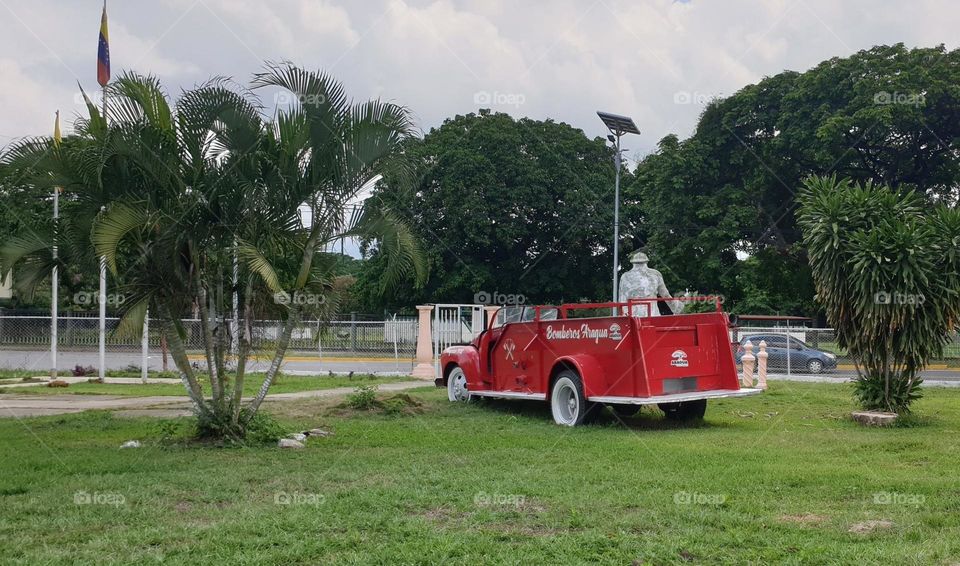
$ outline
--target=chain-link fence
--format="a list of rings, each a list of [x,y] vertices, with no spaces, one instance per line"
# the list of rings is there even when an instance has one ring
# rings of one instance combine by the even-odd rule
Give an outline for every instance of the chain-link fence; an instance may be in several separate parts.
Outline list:
[[[409,364],[415,354],[418,325],[413,317],[397,317],[387,320],[364,320],[354,316],[352,319],[328,321],[303,320],[294,327],[288,349],[288,358],[310,358],[304,361],[344,358],[374,358],[398,364],[403,361]],[[0,313],[0,368],[45,369],[50,365],[51,317],[41,315]],[[97,314],[64,314],[57,318],[57,348],[62,354],[59,366],[97,366],[99,361],[99,320]],[[106,332],[105,349],[108,369],[131,369],[142,364],[143,344],[141,336],[117,332],[119,318],[109,317],[105,320]],[[257,320],[252,323],[252,339],[253,355],[263,358],[272,355],[285,322],[277,320]],[[200,319],[184,319],[185,345],[191,357],[202,355],[204,347],[203,328]],[[148,365],[153,369],[164,348],[159,327],[154,320],[149,322],[147,339]]]
[[[816,328],[777,326],[773,327],[740,327],[731,333],[731,338],[734,343],[735,355],[738,364],[745,351],[747,340],[753,345],[752,351],[755,356],[758,352],[761,340],[765,342],[768,355],[768,367],[773,372],[793,374],[846,373],[854,371],[854,361],[845,349],[839,346],[834,328]],[[960,333],[953,332],[941,359],[931,361],[931,367],[960,368]]]

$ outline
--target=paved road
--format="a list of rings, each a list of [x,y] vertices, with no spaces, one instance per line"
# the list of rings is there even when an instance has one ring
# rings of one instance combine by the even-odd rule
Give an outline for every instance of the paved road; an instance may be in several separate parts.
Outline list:
[[[284,369],[292,373],[302,372],[313,373],[345,373],[349,372],[381,374],[390,373],[402,373],[409,374],[414,365],[411,358],[402,356],[397,360],[390,358],[374,361],[367,358],[348,358],[336,357],[307,359],[294,353],[290,354],[284,364]],[[0,369],[17,369],[36,370],[40,376],[47,374],[50,366],[50,351],[7,350],[3,348],[0,352]],[[59,352],[58,361],[58,371],[69,371],[77,365],[98,367],[99,363],[98,353],[94,351],[72,352]],[[138,352],[108,352],[106,354],[106,366],[108,370],[121,370],[132,366],[141,367],[141,357]],[[162,361],[158,352],[151,352],[147,364],[149,369],[158,371],[162,370]],[[248,364],[248,371],[266,371],[270,362],[266,360],[252,360]],[[167,366],[172,370],[176,367],[170,359]]]
[[[108,395],[31,395],[19,394],[0,395],[0,417],[26,417],[80,412],[86,410],[113,410],[123,416],[152,416],[163,417],[184,416],[190,414],[190,402],[186,397],[172,396],[155,396],[139,397]],[[267,395],[267,401],[271,403],[288,401],[294,399],[343,396],[354,391],[353,387],[338,388]],[[417,380],[382,384],[378,386],[379,391],[386,392],[399,391],[421,387],[430,387],[434,385],[431,381]]]

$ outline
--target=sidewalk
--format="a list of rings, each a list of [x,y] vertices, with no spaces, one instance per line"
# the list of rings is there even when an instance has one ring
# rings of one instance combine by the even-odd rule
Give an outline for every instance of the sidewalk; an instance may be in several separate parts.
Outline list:
[[[107,395],[78,395],[74,394],[33,396],[20,394],[0,396],[0,417],[27,417],[80,412],[86,410],[114,410],[119,416],[145,416],[168,417],[191,415],[190,403],[187,397],[169,396],[156,396],[138,397]],[[341,387],[331,389],[315,390],[267,395],[266,402],[273,402],[307,398],[344,396],[354,391],[355,387]],[[377,389],[382,392],[394,392],[423,387],[433,387],[432,381],[418,380],[392,383],[380,384]],[[112,378],[116,379],[131,379],[139,384],[139,379],[129,378]]]

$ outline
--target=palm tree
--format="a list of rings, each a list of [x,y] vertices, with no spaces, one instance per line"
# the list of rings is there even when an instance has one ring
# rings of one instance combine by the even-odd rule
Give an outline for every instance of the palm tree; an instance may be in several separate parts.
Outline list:
[[[108,126],[94,105],[88,104],[89,118],[78,123],[77,133],[54,152],[48,139],[21,143],[3,159],[8,169],[35,182],[60,183],[77,204],[73,210],[91,220],[85,232],[81,218],[66,221],[82,228],[69,234],[61,229],[60,240],[70,239],[93,261],[102,254],[126,299],[118,332],[137,333],[148,310],[156,315],[197,414],[200,434],[242,437],[276,377],[306,303],[323,305],[318,313],[328,316],[335,311],[342,283],[334,274],[334,256],[323,251],[335,240],[352,236],[375,239],[390,262],[383,284],[390,287],[412,273],[418,285],[425,277],[425,262],[410,229],[378,202],[366,200],[357,214],[347,215],[348,206],[386,171],[406,171],[400,144],[413,133],[406,109],[380,100],[354,104],[346,98],[342,85],[326,74],[306,71],[289,64],[270,65],[254,78],[253,88],[281,88],[294,100],[266,121],[258,97],[222,78],[183,93],[172,108],[157,79],[125,73],[108,88]],[[242,396],[247,360],[252,351],[253,320],[260,314],[275,314],[283,321],[265,378],[255,397],[245,406]],[[199,314],[210,390],[208,398],[187,356],[184,314],[194,308]],[[10,240],[0,254],[2,265],[26,263],[47,255],[42,236],[34,236],[29,247],[25,238]],[[232,329],[228,307],[234,294],[240,303],[241,325]],[[299,210],[306,202],[313,211],[311,223],[303,223]],[[233,339],[238,345],[235,371],[228,371]],[[283,300],[308,295],[320,300]]]
[[[839,346],[847,348],[857,365],[855,394],[863,408],[907,412],[912,401],[920,396],[921,370],[932,359],[940,356],[960,316],[960,210],[941,205],[931,205],[915,192],[902,193],[887,186],[855,183],[850,180],[816,176],[808,178],[798,197],[798,221],[802,229],[817,292],[816,298],[825,309],[830,324],[836,329]]]

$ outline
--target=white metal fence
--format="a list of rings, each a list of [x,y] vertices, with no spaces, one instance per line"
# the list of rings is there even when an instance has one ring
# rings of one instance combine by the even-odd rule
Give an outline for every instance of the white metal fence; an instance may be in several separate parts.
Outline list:
[[[289,355],[316,357],[318,362],[339,357],[379,358],[395,362],[397,367],[413,358],[417,336],[417,321],[411,317],[395,317],[388,320],[367,320],[301,321],[293,330],[288,351]],[[50,363],[51,316],[0,313],[0,367],[11,369],[46,369]],[[82,365],[98,367],[99,328],[97,315],[71,315],[58,316],[57,347],[61,369]],[[142,365],[143,343],[140,336],[123,335],[117,332],[119,318],[107,317],[106,322],[106,339],[107,369],[120,369]],[[283,320],[256,320],[252,326],[252,343],[254,355],[272,352],[282,331]],[[183,319],[186,336],[185,344],[190,355],[203,352],[202,322],[198,319]],[[161,352],[161,334],[159,326],[151,320],[146,343],[151,369],[158,367],[154,362]]]
[[[468,343],[470,342],[483,331],[485,311],[483,305],[467,304],[435,304],[433,311],[432,332],[434,368],[435,376],[440,377],[439,357],[442,351],[450,345]]]

